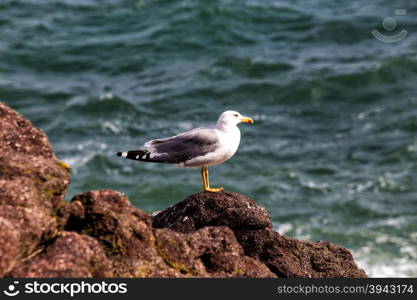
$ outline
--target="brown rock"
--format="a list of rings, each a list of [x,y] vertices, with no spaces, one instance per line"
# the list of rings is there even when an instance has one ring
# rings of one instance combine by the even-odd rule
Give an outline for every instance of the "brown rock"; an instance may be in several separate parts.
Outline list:
[[[266,264],[273,273],[280,277],[366,277],[365,272],[357,267],[350,252],[346,249],[328,242],[305,242],[283,236],[273,230],[270,218],[265,208],[255,203],[255,201],[237,193],[223,192],[219,193],[201,193],[192,195],[181,202],[159,213],[153,217],[154,227],[161,228],[169,228],[181,232],[190,232],[205,226],[228,226],[233,230],[238,241],[242,245],[245,254]]]
[[[183,274],[194,277],[276,277],[264,264],[244,255],[242,247],[238,244],[232,231],[227,227],[205,227],[192,233],[185,234],[166,229],[156,229],[156,235],[158,252],[164,259],[166,263]]]
[[[19,259],[19,254],[20,250],[19,247],[20,235],[19,231],[14,229],[14,224],[8,220],[0,216],[0,272],[1,270],[0,278],[9,271],[18,263]]]
[[[151,220],[150,216],[132,206],[126,196],[122,193],[110,190],[100,190],[88,192],[75,196],[69,204],[60,209],[59,214],[62,218],[61,227],[68,231],[75,231],[95,238],[99,241],[108,257],[112,260],[114,264],[116,277],[160,277],[175,276],[177,272],[169,267],[157,253],[155,245],[156,242],[151,225]]]
[[[114,275],[118,277],[275,277],[265,265],[244,255],[243,250],[236,240],[231,230],[226,227],[206,227],[196,232],[185,234],[166,229],[153,230],[150,216],[131,205],[124,194],[110,190],[100,190],[88,192],[75,196],[70,203],[60,209],[61,222],[60,226],[66,230],[70,230],[94,237],[100,242],[109,258],[113,261],[114,269]]]
[[[108,277],[112,276],[112,265],[111,261],[107,259],[101,246],[96,240],[90,237],[71,232],[61,232],[58,238],[41,253],[35,256],[31,259],[24,262],[8,275],[14,277],[36,278],[79,277],[77,278],[94,277]]]
[[[32,123],[20,114],[15,111],[0,101],[0,141],[1,139],[0,148],[0,152],[11,152],[21,154],[26,154],[32,156],[38,156],[48,158],[55,158],[55,157],[52,147],[49,142],[47,137],[44,132],[34,127]]]
[[[14,201],[20,201],[19,198],[26,197],[37,203],[28,203],[26,198],[26,205],[38,204],[50,207],[52,199],[52,204],[56,205],[63,200],[70,181],[70,173],[69,166],[57,159],[46,135],[43,131],[34,127],[32,123],[2,102],[0,102],[0,179],[9,181],[29,179],[31,184],[27,182],[19,187],[27,193],[34,193],[39,192],[43,198],[33,197],[33,194],[28,197],[24,195],[20,196],[17,188],[23,182],[18,182],[15,186],[9,190],[10,182],[0,190],[1,203],[12,197]],[[35,191],[30,191],[30,185],[37,189]]]
[[[79,194],[72,199],[69,207],[72,211],[64,228],[85,233],[98,239],[108,252],[115,254],[125,254],[129,256],[133,255],[142,257],[146,253],[137,253],[131,249],[152,244],[152,232],[150,229],[151,219],[146,213],[133,207],[126,196],[122,193],[111,190],[99,190]]]
[[[16,231],[16,233],[20,238],[17,244],[19,248],[19,253],[18,257],[23,259],[28,256],[37,249],[39,244],[56,234],[56,223],[55,219],[45,212],[42,208],[34,206],[30,207],[16,207],[9,205],[0,205],[0,217],[9,221],[12,226],[12,231]],[[0,231],[0,236],[5,233]]]
[[[257,204],[255,200],[249,198],[241,194],[232,192],[227,192],[215,193],[207,192],[192,195],[173,206],[159,213],[153,217],[153,226],[156,228],[171,228],[177,231],[184,232],[191,232],[196,230],[205,226],[226,226],[236,231],[241,228],[250,229],[272,228],[272,224],[268,212],[266,208]]]
[[[10,250],[8,243],[0,243],[0,253],[8,253],[12,251],[16,254],[12,259],[10,255],[0,255],[0,277],[21,260],[31,255],[38,247],[41,242],[56,234],[56,222],[54,216],[59,202],[63,200],[70,180],[70,172],[67,165],[57,160],[46,135],[40,130],[34,127],[29,121],[6,105],[0,102],[0,217],[2,225],[12,229],[0,230],[0,240],[14,240],[13,250]]]
[[[324,277],[367,277],[364,271],[358,268],[350,252],[346,249],[337,245],[325,241],[315,242],[307,242],[289,238],[269,229],[263,230],[240,230],[235,232],[237,239],[245,250],[245,254],[263,262],[279,277],[311,277],[315,278]]]

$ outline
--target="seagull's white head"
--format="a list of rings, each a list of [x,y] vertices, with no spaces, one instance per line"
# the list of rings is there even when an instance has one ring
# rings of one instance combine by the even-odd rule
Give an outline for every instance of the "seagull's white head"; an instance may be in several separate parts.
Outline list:
[[[251,118],[243,116],[238,112],[236,111],[224,111],[219,117],[217,122],[217,126],[220,127],[236,126],[238,124],[242,122],[249,123],[253,124],[254,122]]]

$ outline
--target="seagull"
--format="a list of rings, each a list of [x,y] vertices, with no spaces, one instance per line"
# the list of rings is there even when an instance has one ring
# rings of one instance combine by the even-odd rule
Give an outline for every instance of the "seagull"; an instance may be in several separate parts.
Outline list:
[[[241,136],[240,131],[237,125],[242,122],[253,124],[254,122],[251,118],[243,116],[238,112],[234,111],[225,111],[219,117],[216,124],[211,126],[195,128],[171,137],[151,140],[144,144],[144,149],[117,153],[118,156],[134,160],[146,162],[178,164],[176,165],[180,167],[196,167],[201,168],[201,175],[204,191],[209,192],[219,192],[225,190],[222,188],[211,188],[209,182],[209,177],[208,166],[213,166],[221,164],[232,157],[237,150],[239,145]]]

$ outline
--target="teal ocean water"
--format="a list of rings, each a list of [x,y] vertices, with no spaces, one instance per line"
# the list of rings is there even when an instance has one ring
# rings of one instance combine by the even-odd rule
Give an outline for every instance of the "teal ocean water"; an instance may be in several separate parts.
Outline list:
[[[328,240],[351,249],[359,265],[371,276],[417,276],[417,5],[415,1],[301,0],[216,0],[208,1],[186,0],[0,0],[0,99],[25,115],[48,134],[59,157],[73,165],[73,180],[68,197],[90,189],[112,188],[126,193],[136,206],[147,211],[161,210],[202,189],[198,170],[124,160],[115,156],[116,151],[139,148],[148,139],[169,136],[191,128],[212,123],[223,110],[232,109],[254,118],[255,125],[241,124],[242,140],[238,153],[225,164],[211,169],[211,184],[251,196],[270,210],[276,228],[280,233],[307,240]],[[374,38],[370,32],[375,29],[387,37],[401,34],[404,29],[408,34],[398,43],[387,43]]]

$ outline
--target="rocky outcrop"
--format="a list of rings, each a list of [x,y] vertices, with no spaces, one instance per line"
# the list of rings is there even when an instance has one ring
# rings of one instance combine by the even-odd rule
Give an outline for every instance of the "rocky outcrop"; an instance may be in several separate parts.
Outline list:
[[[0,242],[0,276],[4,275],[16,266],[20,261],[24,260],[38,250],[45,241],[57,234],[57,224],[54,215],[58,205],[63,199],[70,180],[70,172],[66,164],[59,161],[56,157],[46,135],[41,130],[37,129],[24,117],[0,102]]]
[[[257,204],[256,201],[238,193],[226,192],[218,193],[201,193],[192,195],[183,201],[159,213],[153,217],[153,226],[157,228],[168,228],[183,232],[191,232],[196,230],[205,226],[226,226],[234,230],[245,229],[261,229],[268,228],[272,229],[272,223],[268,212],[266,208]]]
[[[60,228],[66,231],[73,231],[93,237],[100,243],[108,258],[113,262],[114,276],[119,277],[250,277],[274,277],[273,273],[263,264],[243,254],[243,250],[228,227],[207,227],[190,234],[182,234],[168,229],[153,229],[151,216],[132,206],[124,194],[110,190],[101,190],[84,193],[76,196],[59,210]]]
[[[139,209],[132,206],[124,194],[110,190],[89,191],[76,196],[70,201],[63,201],[70,179],[70,167],[56,158],[47,136],[22,116],[0,101],[0,276],[17,277],[330,277],[365,277],[365,273],[356,266],[349,251],[339,246],[326,242],[305,242],[282,236],[273,230],[271,220],[266,209],[244,195],[229,192],[196,194],[152,217]]]
[[[233,230],[237,240],[243,248],[246,255],[264,263],[274,273],[279,277],[366,277],[365,272],[357,267],[350,252],[346,249],[337,245],[325,241],[313,242],[305,242],[283,236],[273,230],[271,220],[266,209],[258,204],[252,199],[237,193],[224,192],[220,193],[200,193],[192,195],[181,202],[159,213],[153,217],[153,226],[157,228],[168,228],[185,233],[194,231],[207,226],[227,226]]]
[[[276,277],[263,263],[244,255],[242,247],[238,243],[232,231],[226,227],[205,227],[192,233],[186,234],[176,232],[166,229],[159,229],[155,231],[158,252],[164,259],[167,264],[185,274],[207,277]]]

